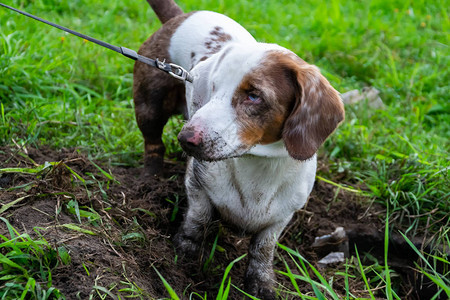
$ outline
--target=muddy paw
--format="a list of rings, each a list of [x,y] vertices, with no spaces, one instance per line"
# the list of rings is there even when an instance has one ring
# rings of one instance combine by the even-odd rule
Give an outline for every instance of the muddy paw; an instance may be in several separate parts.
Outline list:
[[[254,278],[248,278],[248,276],[245,280],[245,291],[254,296],[259,298],[263,300],[275,300],[276,298],[276,294],[271,282],[266,282],[258,280]]]
[[[199,243],[188,237],[182,233],[178,232],[175,236],[173,241],[177,251],[177,254],[181,255],[188,258],[196,258],[198,255],[200,247]]]
[[[157,156],[155,157],[145,157],[145,162],[143,171],[143,175],[146,177],[150,177],[159,176],[163,174],[163,161],[162,157]]]

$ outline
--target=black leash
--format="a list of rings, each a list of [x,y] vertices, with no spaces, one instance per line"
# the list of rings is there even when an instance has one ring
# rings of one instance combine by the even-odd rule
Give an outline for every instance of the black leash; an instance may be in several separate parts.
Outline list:
[[[155,60],[142,56],[138,54],[134,51],[128,48],[115,46],[97,39],[88,36],[77,32],[70,29],[51,22],[28,13],[14,8],[4,4],[0,2],[0,6],[4,7],[34,19],[72,34],[79,37],[87,40],[114,51],[119,53],[129,58],[142,62],[165,72],[169,74],[173,77],[182,81],[185,82],[185,81],[192,82],[193,80],[192,76],[183,68],[175,64],[169,63],[164,62],[166,61]]]

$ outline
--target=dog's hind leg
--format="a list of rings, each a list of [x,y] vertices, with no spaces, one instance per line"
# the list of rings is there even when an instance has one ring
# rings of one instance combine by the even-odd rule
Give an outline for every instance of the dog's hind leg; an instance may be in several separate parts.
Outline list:
[[[145,168],[145,173],[148,175],[161,174],[165,149],[161,139],[163,129],[169,117],[176,113],[184,113],[186,104],[185,95],[185,88],[182,82],[159,70],[143,63],[137,61],[134,66],[133,83],[133,89],[136,117],[138,125],[143,135],[145,144],[145,154],[144,158]],[[168,50],[170,45],[171,37],[179,25],[191,14],[183,14],[172,18],[162,27],[143,43],[138,52],[139,54],[149,58],[157,58],[171,62]],[[151,3],[156,2],[152,0]]]
[[[185,102],[184,89],[184,85],[175,79],[161,71],[141,63],[137,61],[134,71],[134,81],[133,86],[135,109],[135,113],[138,126],[141,131],[144,138],[144,159],[145,175],[150,175],[161,174],[163,169],[163,160],[165,148],[161,138],[164,127],[170,116],[181,111]]]

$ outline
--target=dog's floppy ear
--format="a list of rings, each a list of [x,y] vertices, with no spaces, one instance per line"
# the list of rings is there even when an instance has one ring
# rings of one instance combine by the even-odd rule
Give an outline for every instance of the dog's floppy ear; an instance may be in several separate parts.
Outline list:
[[[344,119],[345,112],[343,104],[338,93],[321,73],[317,67],[308,64],[300,59],[297,59],[294,65],[291,62],[290,69],[294,72],[298,87],[295,101],[292,111],[286,121],[283,130],[282,136],[289,155],[295,159],[304,160],[311,158],[326,139],[337,127]]]

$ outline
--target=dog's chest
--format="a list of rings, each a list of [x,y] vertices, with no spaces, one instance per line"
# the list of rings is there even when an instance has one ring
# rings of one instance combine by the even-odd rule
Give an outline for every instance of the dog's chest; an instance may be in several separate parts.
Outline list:
[[[212,163],[207,163],[206,175],[203,181],[203,186],[214,206],[219,212],[222,218],[247,232],[256,232],[269,225],[289,220],[295,211],[303,207],[312,188],[315,171],[315,161],[305,162],[294,161],[289,158],[281,158],[271,159],[256,157],[247,157],[243,158],[231,159]]]

